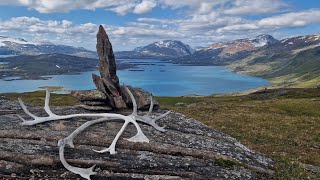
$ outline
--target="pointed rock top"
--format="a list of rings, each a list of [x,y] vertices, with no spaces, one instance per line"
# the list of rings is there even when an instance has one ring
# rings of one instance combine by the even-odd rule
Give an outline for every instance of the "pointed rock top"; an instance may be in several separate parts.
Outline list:
[[[106,32],[103,26],[101,25],[100,24],[98,34],[106,34]]]
[[[112,47],[107,34],[103,26],[101,24],[99,27],[99,30],[96,36],[97,38],[97,44],[96,46],[98,55],[100,58],[105,56],[113,56],[113,54]],[[111,58],[113,57],[109,57]]]

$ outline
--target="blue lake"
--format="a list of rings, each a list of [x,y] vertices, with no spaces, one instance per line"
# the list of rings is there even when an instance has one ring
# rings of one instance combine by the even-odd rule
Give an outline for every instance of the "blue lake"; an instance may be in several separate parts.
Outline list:
[[[177,65],[156,60],[140,60],[136,59],[134,60],[120,60],[130,63],[140,64],[137,68],[118,71],[117,73],[121,82],[133,86],[142,88],[158,96],[176,96],[192,94],[203,95],[207,95],[219,93],[238,92],[271,84],[264,79],[232,73],[231,70],[223,67],[209,66],[185,66]],[[91,78],[91,74],[94,73],[99,74],[98,71],[92,71],[74,75],[54,75],[48,80],[20,80],[8,81],[0,80],[0,93],[11,92],[28,92],[38,90],[42,86],[62,86],[66,89],[75,90],[79,90],[96,89]]]

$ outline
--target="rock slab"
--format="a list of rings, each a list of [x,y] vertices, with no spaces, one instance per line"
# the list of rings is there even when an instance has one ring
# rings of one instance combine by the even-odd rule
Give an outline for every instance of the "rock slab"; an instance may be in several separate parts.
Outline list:
[[[269,179],[273,176],[270,168],[273,164],[272,160],[260,154],[249,149],[230,136],[210,128],[201,123],[176,112],[172,112],[164,118],[159,120],[158,125],[165,126],[166,132],[162,133],[147,125],[140,124],[144,133],[149,139],[151,143],[135,143],[129,142],[123,139],[131,137],[137,132],[133,126],[129,125],[116,145],[117,155],[95,153],[91,149],[99,150],[109,146],[123,124],[121,121],[101,123],[91,127],[75,138],[75,149],[66,147],[65,156],[70,165],[81,167],[90,167],[96,163],[96,175],[91,176],[92,180],[99,179],[185,179],[190,180],[199,179]],[[32,126],[21,126],[19,118],[12,114],[0,114],[0,179],[81,179],[81,177],[66,170],[60,163],[57,144],[58,140],[66,137],[78,127],[90,119],[86,118],[79,118],[49,122]],[[22,110],[17,101],[12,101],[0,98],[0,109],[7,112],[14,111],[26,119],[30,119]],[[63,114],[88,113],[85,109],[73,107],[56,107],[51,108],[53,112],[59,115]],[[28,109],[33,113],[39,116],[46,116],[43,107],[27,105]],[[167,111],[159,109],[152,115],[158,115]],[[121,111],[122,114],[130,114],[130,111]],[[140,110],[139,114],[147,113]]]

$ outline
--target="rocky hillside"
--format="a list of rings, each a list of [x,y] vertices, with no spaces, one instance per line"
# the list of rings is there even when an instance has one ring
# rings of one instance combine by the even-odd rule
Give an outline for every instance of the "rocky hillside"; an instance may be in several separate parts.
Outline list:
[[[232,41],[226,42],[221,42],[212,44],[205,48],[199,49],[192,54],[185,56],[172,60],[172,62],[182,64],[186,64],[209,65],[228,65],[229,63],[248,56],[254,51],[263,47],[265,47],[278,42],[278,41],[270,35],[263,34],[265,35],[260,35],[255,38],[251,39],[240,39]]]
[[[165,40],[161,41],[155,42],[146,46],[140,47],[135,48],[133,51],[124,51],[116,52],[116,57],[119,58],[172,58],[184,56],[192,54],[194,51],[189,45],[185,44],[180,41],[174,40]]]
[[[29,42],[23,39],[19,38],[15,38],[3,36],[0,36],[0,55],[7,55],[11,54],[22,55],[29,55],[50,54],[64,54],[82,57],[95,58],[97,57],[95,52],[88,50],[84,48],[78,48],[70,46],[60,45],[56,45],[51,43],[45,42],[39,42],[41,43],[35,42]]]
[[[320,85],[320,35],[309,35],[307,36],[301,36],[284,39],[269,46],[264,47],[256,51],[244,58],[238,60],[228,65],[228,67],[234,68],[235,72],[248,74],[265,78],[279,86],[306,87],[311,87]]]

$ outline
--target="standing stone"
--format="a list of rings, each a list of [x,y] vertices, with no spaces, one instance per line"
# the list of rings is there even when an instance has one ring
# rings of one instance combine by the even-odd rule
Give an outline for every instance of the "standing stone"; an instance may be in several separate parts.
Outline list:
[[[97,36],[97,44],[96,46],[99,59],[98,67],[99,65],[100,76],[92,73],[92,78],[97,90],[87,91],[73,91],[72,95],[79,99],[83,103],[82,107],[86,109],[93,110],[126,109],[124,108],[132,107],[132,101],[129,95],[126,91],[124,87],[119,85],[119,79],[116,73],[116,63],[115,58],[111,44],[104,28],[100,24],[99,29]],[[130,90],[133,94],[137,102],[138,109],[148,109],[150,105],[150,98],[151,94],[139,88],[129,87]],[[154,104],[154,109],[158,109],[159,105],[157,101],[153,100]],[[98,97],[93,97],[96,95]],[[95,92],[99,91],[100,93]],[[103,96],[100,95],[103,94]]]
[[[99,68],[100,74],[102,79],[106,79],[110,80],[116,89],[119,90],[119,79],[117,75],[116,74],[116,65],[115,58],[112,47],[107,34],[102,25],[99,25],[99,30],[97,34],[97,43],[96,47],[99,59]]]
[[[99,59],[99,65],[100,77],[97,75],[93,74],[93,81],[96,85],[97,89],[105,93],[108,98],[112,98],[109,100],[114,102],[110,105],[118,109],[126,108],[127,107],[121,96],[119,92],[120,88],[119,83],[119,79],[117,75],[116,74],[116,64],[114,55],[111,43],[110,42],[107,34],[102,25],[100,25],[99,30],[97,34],[97,44],[96,46]]]

